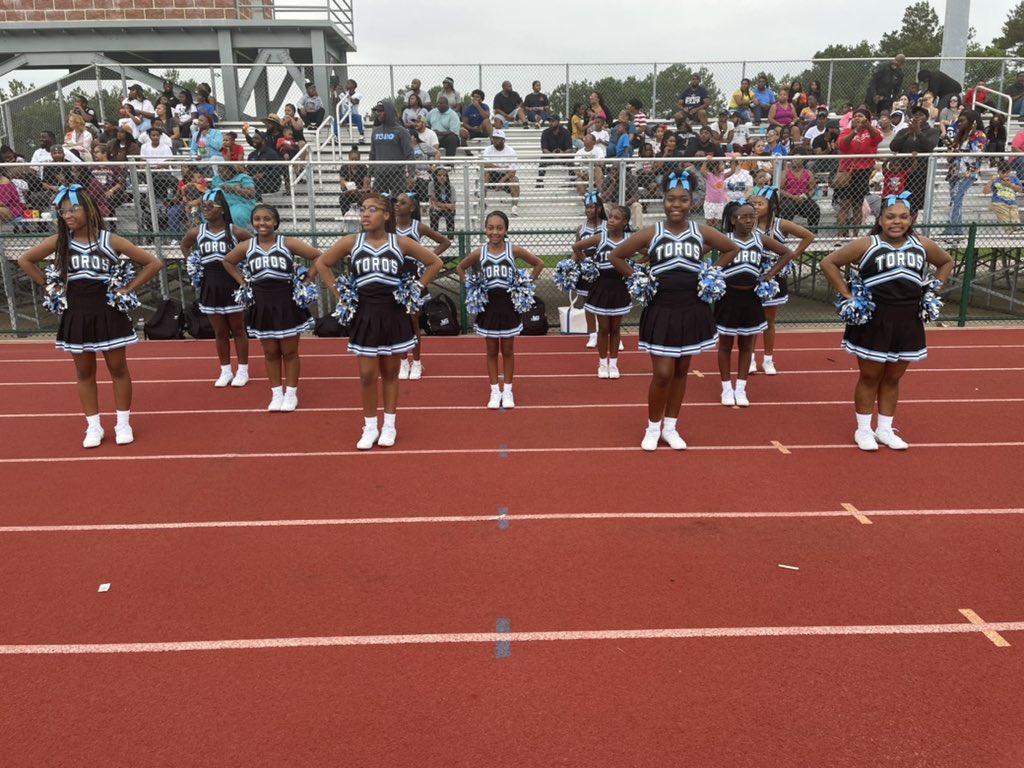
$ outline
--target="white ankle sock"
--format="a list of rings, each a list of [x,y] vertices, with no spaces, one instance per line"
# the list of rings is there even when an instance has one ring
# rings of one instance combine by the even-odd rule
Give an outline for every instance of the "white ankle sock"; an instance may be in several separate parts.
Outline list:
[[[279,397],[283,395],[283,389],[280,385],[276,387],[272,387],[272,396]]]
[[[676,429],[677,419],[675,418],[669,418],[667,417],[663,419],[663,431],[668,432],[674,431]]]
[[[498,384],[492,384],[491,387],[491,394],[496,394],[500,393],[500,388]]]
[[[745,392],[746,384],[746,379],[738,379],[735,386],[735,390],[737,393],[741,393]]]
[[[871,430],[871,423],[872,415],[871,413],[867,414],[856,413],[857,427],[858,430]]]
[[[117,426],[128,426],[130,419],[130,410],[120,411],[122,410],[117,410],[116,413],[117,420],[116,421]]]
[[[224,374],[230,374],[232,371],[231,366],[232,365],[229,364],[225,365],[221,365],[220,367],[222,376]]]
[[[247,374],[249,373],[249,364],[243,364],[239,363],[237,368],[237,372]],[[227,367],[230,368],[230,366]]]
[[[377,428],[378,423],[376,415],[369,417],[364,417],[364,425],[368,428],[378,429]]]
[[[723,393],[732,392],[733,388],[731,381],[722,381],[722,389]]]
[[[394,428],[396,423],[396,413],[389,413],[385,412],[383,416],[383,426],[390,427]]]
[[[86,416],[87,422],[87,426],[90,428],[100,427],[100,414],[95,414]]]
[[[661,430],[662,421],[649,421],[647,429],[652,432],[657,432]]]
[[[879,414],[877,419],[878,429],[880,431],[887,432],[885,431],[891,432],[893,428],[892,426],[894,417],[892,416],[887,416]]]
[[[285,389],[285,393],[287,394],[291,394],[297,396],[297,386],[295,387],[286,387]]]
[[[764,354],[763,359],[764,363],[772,363],[773,361],[773,355]]]
[[[603,366],[607,366],[608,364],[608,358],[604,357],[600,357],[599,360],[599,365]]]
[[[513,385],[510,383],[505,383],[503,388],[505,392],[512,393]]]

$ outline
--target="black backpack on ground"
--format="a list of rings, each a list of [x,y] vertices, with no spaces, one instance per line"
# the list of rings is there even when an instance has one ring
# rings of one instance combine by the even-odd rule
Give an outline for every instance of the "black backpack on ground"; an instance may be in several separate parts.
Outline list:
[[[185,320],[181,305],[173,299],[167,299],[160,303],[151,317],[144,323],[143,330],[146,339],[163,340],[180,339],[184,338],[184,324]]]
[[[458,311],[452,299],[447,294],[439,294],[428,301],[421,312],[421,325],[428,335],[441,336],[458,336],[461,330]]]
[[[341,324],[337,317],[332,314],[329,314],[317,319],[314,326],[314,335],[321,337],[349,337],[349,327]]]
[[[211,323],[207,315],[201,312],[197,302],[193,302],[190,307],[185,319],[185,331],[195,339],[212,339],[216,337]]]
[[[545,302],[538,297],[534,297],[534,303],[528,312],[522,313],[522,322],[523,326],[522,335],[533,336],[546,335],[549,328],[549,323],[547,318]]]

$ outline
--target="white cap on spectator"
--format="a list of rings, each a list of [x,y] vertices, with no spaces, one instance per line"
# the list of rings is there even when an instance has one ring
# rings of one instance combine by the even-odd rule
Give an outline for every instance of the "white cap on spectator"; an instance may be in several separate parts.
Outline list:
[[[500,129],[496,129],[492,131],[491,138],[498,138],[505,139],[506,135],[504,131]]]

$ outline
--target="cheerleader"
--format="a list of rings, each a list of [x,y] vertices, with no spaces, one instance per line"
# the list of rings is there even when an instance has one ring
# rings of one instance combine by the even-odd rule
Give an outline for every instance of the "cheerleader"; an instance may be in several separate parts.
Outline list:
[[[489,213],[485,220],[486,243],[473,251],[455,268],[460,280],[464,280],[466,271],[478,263],[486,284],[488,300],[484,310],[475,317],[475,332],[485,338],[490,391],[487,408],[494,409],[515,407],[513,392],[514,364],[514,340],[522,331],[521,315],[514,308],[509,291],[512,271],[516,269],[516,259],[520,259],[533,267],[532,279],[536,280],[543,270],[544,262],[524,248],[512,245],[507,239],[509,220],[503,212],[496,210]],[[499,389],[498,365],[499,348],[503,362],[504,389]]]
[[[358,295],[358,305],[350,327],[348,350],[358,357],[364,425],[357,449],[368,450],[375,444],[384,447],[393,446],[397,438],[396,418],[399,389],[398,380],[400,364],[417,343],[410,314],[395,300],[394,291],[400,285],[408,259],[414,259],[426,267],[418,282],[423,292],[441,270],[442,261],[412,238],[396,235],[394,206],[389,196],[370,194],[363,198],[360,209],[361,232],[343,237],[327,250],[317,264],[320,275],[338,297],[331,267],[346,258],[350,260]],[[382,429],[378,427],[377,412],[378,405],[377,380],[381,380],[384,416]]]
[[[756,230],[757,215],[753,206],[747,201],[740,200],[728,203],[723,213],[722,228],[741,250],[724,272],[727,289],[725,295],[715,306],[715,319],[719,337],[718,362],[722,385],[721,403],[725,406],[749,407],[746,388],[749,360],[752,354],[754,337],[766,330],[765,310],[754,290],[760,279],[771,280],[793,259],[793,252],[772,238],[763,238]],[[738,337],[739,351],[737,380],[734,392],[731,380],[730,363],[734,340]],[[766,250],[775,255],[775,264],[762,276],[762,268],[768,260]]]
[[[576,237],[576,242],[598,235],[606,229],[607,219],[604,203],[600,195],[594,191],[588,191],[584,195],[586,222],[577,228]],[[598,343],[597,324],[595,314],[584,309],[588,335],[587,348],[595,348]],[[594,284],[580,280],[577,285],[575,293],[586,300]],[[596,245],[584,250],[584,255],[588,257],[594,257]]]
[[[121,446],[134,441],[130,418],[132,384],[124,348],[138,341],[130,316],[108,305],[108,284],[113,269],[123,255],[143,268],[126,286],[117,290],[121,295],[133,292],[153,278],[163,267],[157,258],[129,241],[106,230],[95,202],[80,185],[60,188],[53,202],[58,218],[57,233],[22,254],[18,261],[20,267],[38,286],[46,286],[46,279],[37,264],[52,255],[66,290],[66,306],[61,315],[56,338],[56,349],[71,353],[75,364],[78,394],[87,422],[83,448],[94,448],[100,446],[105,434],[100,422],[96,368],[96,353],[101,352],[112,381],[116,413],[115,442]]]
[[[617,379],[621,376],[616,362],[620,345],[622,318],[630,312],[632,307],[629,292],[622,277],[608,259],[608,253],[625,241],[630,219],[630,208],[616,205],[611,208],[605,229],[590,237],[579,240],[573,245],[573,258],[578,262],[583,259],[586,252],[593,251],[601,276],[592,284],[584,310],[596,317],[598,325],[597,346],[599,357],[598,378]]]
[[[413,191],[397,195],[394,202],[396,234],[401,237],[407,237],[419,243],[424,236],[437,243],[433,253],[440,257],[451,245],[450,239],[432,228],[422,224],[420,206]],[[411,315],[416,336],[416,344],[412,351],[412,366],[406,356],[402,356],[398,378],[403,379],[419,380],[422,375],[420,314],[417,312]],[[422,277],[423,263],[414,258],[406,257],[405,263],[407,271]]]
[[[857,357],[860,374],[854,393],[857,428],[853,438],[861,450],[878,451],[878,442],[896,450],[905,450],[909,446],[892,428],[898,400],[900,381],[910,363],[927,358],[924,324],[920,314],[920,304],[931,264],[937,280],[944,283],[951,274],[953,262],[949,254],[929,238],[916,236],[913,230],[914,216],[909,204],[909,195],[883,197],[881,211],[869,236],[856,239],[828,255],[821,263],[822,272],[836,291],[845,299],[853,294],[841,271],[849,265],[854,265],[876,306],[869,322],[863,325],[847,325],[842,343],[844,349]],[[876,402],[878,410],[877,430],[872,431],[871,421]]]
[[[788,235],[800,240],[793,254],[793,260],[798,259],[815,240],[815,234],[791,221],[780,218],[780,197],[777,186],[757,186],[752,191],[750,201],[758,215],[757,229],[764,241],[773,240],[785,244]],[[762,362],[762,369],[766,375],[776,375],[773,357],[776,332],[776,319],[778,308],[789,301],[787,276],[783,274],[776,277],[780,288],[779,295],[763,303],[767,325],[764,335],[764,354]],[[756,338],[751,349],[749,372],[756,373],[757,368],[754,353]],[[775,259],[770,253],[765,253],[769,260],[765,267],[770,268]]]
[[[690,171],[666,173],[663,182],[665,221],[637,232],[607,254],[610,261],[621,274],[631,276],[632,269],[626,258],[643,250],[647,251],[652,274],[658,281],[657,292],[641,314],[639,348],[651,355],[653,374],[648,395],[648,426],[641,444],[642,450],[655,451],[660,438],[675,450],[684,450],[687,445],[676,429],[678,414],[685,392],[690,357],[714,348],[717,341],[715,321],[710,307],[697,296],[697,285],[705,248],[713,248],[720,253],[716,266],[726,267],[740,251],[738,245],[716,229],[689,221],[695,179]]]
[[[250,222],[257,236],[235,246],[223,259],[224,269],[241,287],[247,282],[238,266],[244,259],[252,289],[253,305],[248,312],[247,330],[249,335],[261,341],[273,398],[266,409],[271,412],[292,412],[298,406],[298,384],[300,372],[299,339],[302,332],[312,329],[313,320],[308,309],[297,305],[294,299],[295,258],[302,258],[314,264],[320,256],[320,251],[301,240],[276,234],[281,221],[276,207],[266,204],[259,204],[252,210]],[[311,270],[305,282],[312,282],[316,274]]]
[[[225,269],[223,263],[224,257],[238,244],[251,238],[247,231],[233,225],[230,208],[221,190],[204,192],[200,205],[203,223],[187,232],[181,242],[182,253],[187,259],[195,249],[203,270],[198,303],[201,312],[208,315],[215,334],[215,346],[220,365],[220,375],[213,385],[219,388],[245,386],[249,380],[249,347],[244,314],[245,306],[235,301],[234,294],[238,286]],[[235,349],[238,360],[238,371],[232,374],[230,354],[232,337],[235,342]]]

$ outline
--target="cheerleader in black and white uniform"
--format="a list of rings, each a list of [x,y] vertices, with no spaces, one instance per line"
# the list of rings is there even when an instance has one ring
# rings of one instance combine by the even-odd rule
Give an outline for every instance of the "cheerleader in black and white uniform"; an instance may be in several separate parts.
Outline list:
[[[586,221],[578,227],[576,235],[576,243],[588,239],[605,231],[607,224],[607,215],[603,201],[600,195],[594,191],[588,191],[584,195]],[[595,314],[584,309],[588,335],[587,348],[594,348],[598,345],[597,322]],[[580,297],[587,299],[594,283],[580,280],[574,292]],[[596,245],[584,249],[584,256],[593,257],[596,253]]]
[[[793,259],[797,260],[815,240],[815,234],[789,220],[780,218],[780,197],[778,188],[773,186],[759,186],[752,189],[750,201],[758,215],[757,229],[763,240],[771,239],[785,245],[788,237],[798,238],[799,242],[793,252]],[[775,375],[777,371],[774,362],[774,351],[776,332],[776,320],[778,308],[787,303],[789,298],[787,274],[783,273],[776,278],[780,288],[779,295],[763,303],[767,325],[764,335],[764,354],[762,362],[762,369],[766,375]],[[755,337],[748,372],[755,373],[757,369],[754,348],[757,342]],[[768,271],[777,259],[770,253],[766,253],[767,261],[763,268]]]
[[[267,373],[272,389],[272,398],[267,410],[273,412],[292,412],[298,405],[298,383],[300,374],[299,341],[300,334],[313,328],[313,321],[309,310],[295,304],[293,281],[296,257],[311,262],[307,283],[315,279],[314,264],[320,256],[320,251],[301,240],[276,234],[281,221],[276,207],[260,203],[252,211],[250,221],[257,236],[234,247],[224,259],[224,268],[240,286],[245,280],[238,266],[244,260],[249,272],[254,304],[248,311],[248,334],[260,341],[263,349]]]
[[[83,448],[97,448],[105,436],[100,422],[96,370],[96,352],[102,353],[112,381],[116,413],[115,440],[120,446],[134,441],[130,418],[132,383],[127,364],[125,348],[138,340],[130,317],[107,304],[108,280],[122,255],[143,267],[135,278],[118,292],[123,294],[133,292],[153,278],[163,267],[157,258],[124,238],[104,230],[102,219],[94,201],[81,186],[61,187],[54,201],[58,218],[58,232],[22,254],[17,263],[31,280],[41,287],[46,285],[45,277],[37,265],[52,254],[66,288],[66,308],[61,315],[56,341],[56,349],[72,353],[76,369],[78,394],[87,422]]]
[[[587,252],[593,251],[601,276],[592,284],[584,309],[590,314],[596,316],[598,325],[597,346],[599,357],[598,378],[618,379],[620,375],[617,363],[618,352],[620,348],[622,318],[632,310],[632,302],[623,278],[608,260],[608,254],[626,239],[630,216],[630,209],[616,205],[611,208],[606,228],[593,236],[577,241],[573,246],[574,259],[578,262],[582,260]]]
[[[363,198],[360,209],[361,233],[343,237],[326,251],[318,264],[318,272],[338,297],[331,268],[346,257],[350,259],[358,294],[358,305],[350,327],[348,350],[358,356],[364,425],[357,449],[368,450],[375,444],[385,447],[393,446],[397,437],[396,420],[399,389],[398,378],[400,363],[417,343],[411,319],[405,308],[396,301],[394,293],[406,271],[406,260],[411,258],[424,265],[425,270],[418,282],[424,290],[440,271],[442,264],[437,256],[412,239],[395,234],[395,212],[390,196],[371,194]],[[377,411],[378,404],[377,379],[381,381],[384,415],[382,428],[378,428]]]
[[[233,225],[230,208],[221,189],[205,192],[199,205],[204,220],[200,226],[191,229],[182,237],[181,250],[187,259],[193,251],[198,253],[202,269],[202,280],[199,291],[199,310],[208,315],[215,334],[215,346],[220,364],[220,375],[213,385],[219,388],[245,386],[249,379],[249,347],[245,321],[245,306],[237,303],[233,297],[238,285],[224,268],[223,259],[238,243],[251,239],[250,233]],[[237,373],[231,373],[231,338],[234,338],[238,365]]]
[[[725,295],[715,306],[715,318],[719,338],[718,361],[722,384],[721,405],[747,407],[746,380],[755,336],[766,331],[765,311],[754,290],[762,276],[763,263],[768,259],[767,250],[774,259],[774,264],[762,277],[766,280],[774,279],[793,257],[793,253],[772,238],[763,238],[756,230],[757,217],[753,205],[742,199],[728,203],[723,212],[722,228],[740,249],[738,254],[724,270],[727,289]],[[735,392],[731,380],[731,357],[734,340],[738,337],[739,350],[738,371]]]
[[[717,341],[715,321],[710,307],[697,296],[697,284],[705,249],[713,248],[720,253],[716,266],[726,267],[739,252],[738,245],[714,228],[689,221],[695,179],[689,171],[665,174],[663,182],[665,221],[637,232],[609,253],[609,260],[621,274],[628,276],[633,272],[627,258],[643,250],[647,251],[652,274],[658,281],[657,293],[641,315],[639,348],[651,355],[653,374],[648,395],[649,420],[641,446],[644,450],[655,451],[660,438],[675,450],[686,449],[686,444],[676,429],[678,414],[684,395],[691,356],[714,348]]]
[[[394,201],[394,207],[396,219],[396,235],[407,237],[418,243],[425,237],[437,243],[433,252],[439,257],[452,245],[449,238],[422,223],[420,205],[413,191],[397,195]],[[411,316],[416,337],[416,345],[412,351],[412,361],[411,365],[406,356],[402,357],[398,376],[400,380],[419,380],[422,375],[421,351],[422,343],[419,311]],[[406,257],[406,270],[420,278],[424,270],[423,263],[414,258]]]
[[[945,283],[954,267],[950,255],[931,239],[913,233],[914,216],[907,197],[883,197],[880,214],[869,236],[854,240],[826,257],[821,264],[822,272],[840,295],[847,299],[851,297],[850,288],[843,276],[843,267],[854,264],[877,307],[866,325],[847,325],[842,344],[843,348],[857,356],[860,374],[854,393],[857,427],[854,438],[859,449],[877,452],[879,443],[899,451],[909,446],[893,429],[893,420],[898,401],[900,381],[910,363],[927,358],[924,324],[920,314],[920,304],[931,266],[940,282]],[[878,410],[878,428],[872,432],[871,421],[876,402]]]
[[[475,332],[485,339],[490,392],[487,408],[494,409],[515,407],[513,392],[514,364],[514,340],[522,331],[521,315],[514,308],[509,291],[512,272],[517,269],[516,259],[521,259],[533,267],[532,278],[536,280],[543,270],[543,261],[524,248],[512,245],[507,239],[509,221],[502,211],[491,211],[485,219],[486,243],[472,251],[455,269],[461,281],[467,270],[478,263],[486,284],[488,300],[484,310],[475,317]],[[504,389],[499,389],[498,360],[499,350],[502,356]]]

